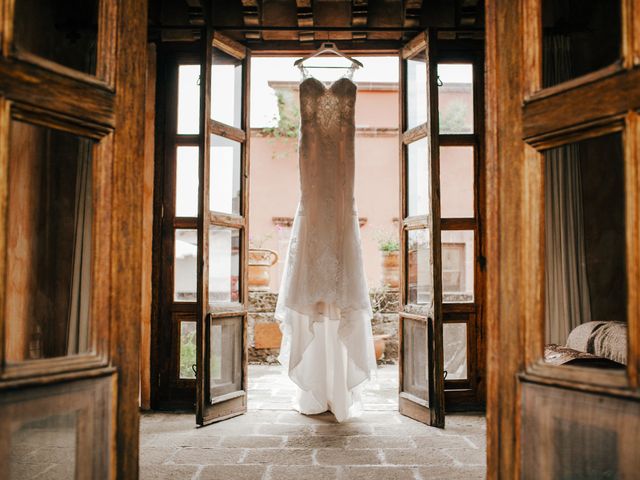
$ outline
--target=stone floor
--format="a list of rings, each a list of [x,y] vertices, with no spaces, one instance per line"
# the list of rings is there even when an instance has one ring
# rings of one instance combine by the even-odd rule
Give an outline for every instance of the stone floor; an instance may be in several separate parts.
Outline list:
[[[387,366],[380,369],[377,381],[372,382],[364,393],[365,411],[362,416],[340,424],[329,414],[305,416],[290,410],[293,388],[276,367],[250,366],[249,413],[202,429],[195,427],[193,414],[147,413],[141,417],[141,479],[306,480],[383,480],[484,479],[485,463],[485,418],[478,415],[448,415],[446,430],[431,428],[397,413],[397,366]]]

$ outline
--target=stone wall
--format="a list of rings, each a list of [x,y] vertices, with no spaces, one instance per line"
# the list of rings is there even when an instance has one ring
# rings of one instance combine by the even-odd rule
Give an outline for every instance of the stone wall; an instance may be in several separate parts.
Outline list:
[[[248,348],[249,364],[277,364],[281,337],[279,326],[274,317],[278,294],[269,292],[251,291],[249,295],[248,333]],[[372,289],[370,293],[371,302],[374,313],[372,321],[373,335],[385,335],[385,350],[382,359],[377,363],[390,364],[396,364],[398,356],[398,308],[399,298],[397,290],[385,289]]]

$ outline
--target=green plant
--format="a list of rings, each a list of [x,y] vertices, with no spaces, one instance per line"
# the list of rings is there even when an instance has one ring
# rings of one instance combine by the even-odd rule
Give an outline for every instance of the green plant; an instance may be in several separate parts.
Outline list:
[[[472,131],[471,126],[467,119],[468,106],[463,102],[459,100],[452,101],[446,109],[440,111],[440,131],[447,133],[471,133]]]
[[[300,111],[298,106],[291,98],[287,98],[282,91],[276,91],[277,104],[278,108],[278,116],[276,120],[275,116],[273,121],[277,120],[277,124],[273,127],[267,127],[262,129],[262,134],[276,138],[297,138],[300,119]]]
[[[375,236],[377,241],[379,250],[383,252],[395,252],[399,251],[399,242],[396,235],[394,233],[387,231],[379,231]]]

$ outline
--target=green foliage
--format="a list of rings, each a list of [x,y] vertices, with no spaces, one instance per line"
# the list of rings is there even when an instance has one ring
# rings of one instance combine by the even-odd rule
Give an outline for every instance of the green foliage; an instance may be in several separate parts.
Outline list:
[[[472,130],[466,119],[467,113],[467,107],[464,102],[457,100],[450,103],[445,110],[440,109],[440,132],[445,133],[471,133]]]
[[[385,230],[380,230],[375,233],[374,236],[378,244],[379,250],[383,252],[394,252],[399,251],[399,242],[396,233]]]
[[[276,93],[278,108],[278,112],[277,125],[274,127],[268,127],[263,129],[262,132],[266,135],[278,138],[297,138],[300,119],[300,112],[295,102],[288,100],[282,92],[278,91]]]
[[[194,378],[195,374],[192,366],[196,364],[196,332],[194,328],[193,332],[188,332],[182,336],[180,344],[180,378]]]

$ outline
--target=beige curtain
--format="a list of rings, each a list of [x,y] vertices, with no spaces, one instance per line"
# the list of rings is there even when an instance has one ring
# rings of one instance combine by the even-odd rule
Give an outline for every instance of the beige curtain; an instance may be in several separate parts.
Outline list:
[[[546,292],[546,343],[565,344],[569,332],[578,325],[591,320],[590,300],[587,276],[584,235],[584,226],[579,145],[571,144],[550,150],[545,153],[545,205],[546,263],[545,268]],[[569,38],[561,35],[545,37],[544,50],[544,85],[550,85],[571,78],[571,55]]]
[[[75,230],[73,258],[73,275],[71,285],[70,307],[68,333],[67,354],[71,355],[88,351],[89,347],[89,317],[91,277],[92,207],[92,167],[91,142],[87,140],[79,142],[78,166],[76,175]]]

